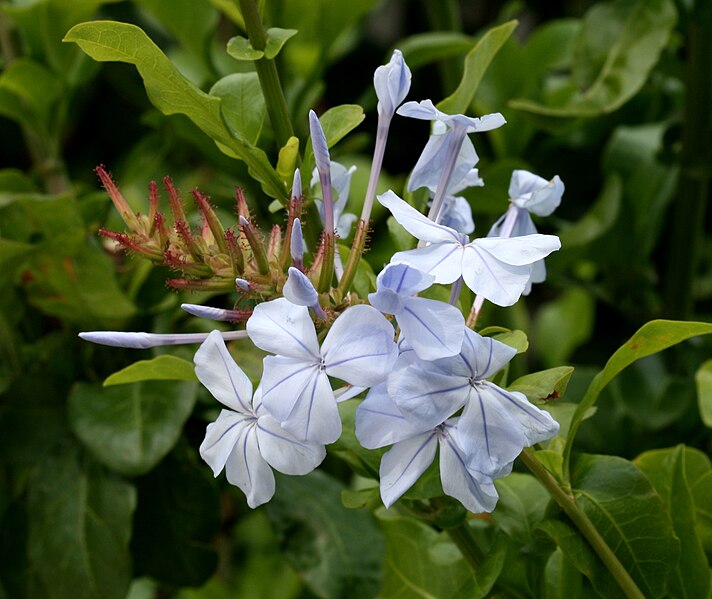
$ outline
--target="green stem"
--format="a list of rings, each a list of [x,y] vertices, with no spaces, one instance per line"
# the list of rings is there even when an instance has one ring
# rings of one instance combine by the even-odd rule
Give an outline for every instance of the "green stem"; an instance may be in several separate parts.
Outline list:
[[[573,497],[565,492],[556,480],[541,464],[531,449],[526,449],[518,456],[536,478],[540,481],[556,502],[575,525],[586,539],[629,599],[645,599],[644,595],[585,513],[577,506]]]
[[[275,61],[272,59],[262,58],[255,61],[255,66],[265,99],[267,109],[274,132],[276,143],[281,149],[293,135],[293,129],[289,114],[285,96],[280,82]],[[256,50],[264,51],[267,41],[267,33],[262,22],[256,0],[235,0],[239,5],[245,24],[251,46]]]
[[[474,572],[476,572],[484,560],[484,556],[481,550],[477,544],[466,522],[464,522],[458,526],[446,529],[448,534]]]
[[[672,224],[665,293],[665,311],[668,318],[687,319],[691,316],[694,306],[694,287],[705,231],[705,208],[710,196],[710,182],[712,178],[712,146],[708,143],[712,133],[712,114],[709,108],[712,103],[712,54],[707,46],[712,36],[712,8],[707,0],[697,0],[688,18],[686,92],[680,170],[676,197],[673,205]]]

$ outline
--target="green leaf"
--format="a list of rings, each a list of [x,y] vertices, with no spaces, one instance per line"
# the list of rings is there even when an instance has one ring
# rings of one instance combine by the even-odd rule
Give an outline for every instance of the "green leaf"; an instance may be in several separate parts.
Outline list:
[[[515,19],[487,31],[467,55],[465,59],[463,76],[456,90],[437,105],[438,109],[449,114],[461,114],[466,112],[472,102],[484,74],[493,59],[518,25]]]
[[[103,387],[80,383],[69,397],[69,418],[72,429],[99,461],[120,473],[130,476],[147,473],[170,451],[177,441],[195,403],[197,385],[189,382],[146,381],[127,385]]]
[[[529,342],[526,334],[523,330],[514,330],[506,331],[492,335],[493,338],[515,349],[518,354],[526,352],[529,346]]]
[[[675,6],[671,0],[615,0],[596,4],[585,14],[575,49],[575,59],[571,80],[548,102],[544,104],[529,100],[517,100],[510,102],[510,107],[535,114],[554,117],[589,117],[614,111],[635,95],[643,86],[667,44],[677,19]]]
[[[603,538],[647,598],[654,599],[663,596],[668,575],[679,553],[679,545],[674,535],[673,524],[659,496],[646,477],[634,464],[616,456],[582,455],[574,462],[572,470],[572,486],[576,505],[584,511]]]
[[[475,574],[469,578],[451,599],[483,599],[490,596],[490,592],[500,575],[504,566],[507,553],[507,538],[503,535],[499,535],[495,539],[489,554],[487,555]]]
[[[519,544],[526,545],[534,539],[534,530],[544,518],[546,508],[550,499],[549,495],[536,478],[528,474],[518,473],[513,473],[494,482],[499,494],[499,500],[495,510],[492,514],[492,518],[496,526],[506,533],[509,537]]]
[[[139,361],[107,377],[103,383],[104,387],[115,385],[132,383],[153,380],[197,381],[193,363],[173,355],[166,354],[147,360]]]
[[[284,29],[276,27],[272,27],[267,30],[267,42],[264,51],[264,57],[271,60],[274,59],[281,50],[285,43],[299,31],[295,29]]]
[[[218,560],[214,542],[219,532],[219,512],[220,508],[217,484],[210,471],[203,462],[198,462],[195,451],[186,447],[170,453],[153,471],[137,480],[139,502],[134,519],[134,530],[131,542],[131,549],[135,562],[134,570],[137,576],[147,576],[171,586],[200,586],[215,572]]]
[[[276,495],[266,506],[268,515],[279,533],[285,540],[284,553],[313,593],[322,598],[345,597],[356,599],[373,597],[379,589],[382,578],[381,565],[383,558],[383,539],[371,514],[363,510],[349,510],[341,505],[342,485],[322,472],[316,471],[304,477],[278,476]]]
[[[508,386],[508,390],[524,393],[531,402],[538,403],[563,397],[574,369],[572,366],[560,366],[522,376],[514,381]]]
[[[556,299],[545,304],[538,312],[534,327],[537,343],[537,347],[543,364],[549,368],[569,361],[576,348],[588,341],[593,332],[594,320],[595,302],[591,294],[577,287],[569,287]]]
[[[567,471],[574,439],[579,426],[589,410],[595,403],[601,392],[611,380],[625,368],[640,358],[659,352],[692,337],[712,333],[712,323],[662,320],[654,320],[644,325],[634,334],[628,342],[618,349],[608,361],[603,369],[594,378],[577,408],[572,420],[564,454],[564,476]]]
[[[144,82],[150,100],[164,115],[184,114],[219,145],[222,151],[245,162],[253,175],[262,184],[264,191],[272,197],[285,198],[284,186],[262,150],[230,134],[223,123],[220,108],[220,98],[206,94],[182,76],[163,53],[140,28],[130,24],[108,21],[95,21],[74,26],[65,36],[64,41],[77,43],[88,55],[100,62],[113,61],[124,62],[135,65]]]
[[[712,465],[708,456],[697,449],[684,447],[684,477],[690,490],[694,504],[694,512],[697,532],[708,558],[712,558]],[[673,484],[673,472],[675,464],[675,448],[648,451],[638,456],[635,460],[636,465],[643,471],[666,503],[672,494],[671,488]]]
[[[258,78],[257,73],[235,73],[222,78],[214,84],[210,91],[210,95],[221,98],[221,111],[227,126],[234,135],[242,138],[252,145],[257,143],[264,124],[266,113],[266,106]]]
[[[29,523],[28,550],[29,558],[50,599],[92,599],[99,597],[110,599],[124,599],[131,579],[131,566],[128,548],[136,499],[133,486],[122,480],[106,475],[96,464],[81,458],[75,448],[68,447],[47,457],[36,471],[29,488],[28,509],[31,516]]]
[[[709,597],[711,587],[710,570],[700,538],[697,532],[694,500],[691,491],[691,486],[703,474],[710,471],[710,463],[708,457],[699,452],[680,445],[673,449],[647,452],[636,459],[636,463],[648,477],[658,492],[671,516],[676,536],[680,541],[680,556],[669,582],[670,596],[683,599],[693,599],[699,597]]]
[[[399,40],[398,45],[410,69],[415,70],[422,66],[441,60],[462,56],[471,50],[476,43],[473,38],[458,32],[446,31],[434,31],[413,35]]]
[[[112,260],[99,248],[92,245],[85,245],[73,256],[52,255],[35,253],[26,271],[32,276],[27,277],[25,284],[28,301],[45,314],[58,317],[84,328],[96,328],[98,323],[110,324],[119,322],[135,314],[135,306],[125,295],[118,285]]]
[[[241,61],[252,61],[261,59],[264,55],[263,51],[253,48],[248,39],[243,36],[233,36],[228,42],[227,47],[227,53],[234,58]]]
[[[11,93],[21,101],[31,111],[32,119],[26,123],[35,130],[46,131],[50,124],[50,109],[60,95],[62,90],[61,84],[58,78],[44,66],[32,60],[25,58],[19,58],[9,64],[0,76],[0,90]]]
[[[712,358],[703,363],[697,371],[695,377],[699,410],[702,420],[706,426],[712,428]]]
[[[613,599],[626,599],[622,591],[586,540],[582,537],[578,530],[567,522],[550,519],[540,523],[538,530],[553,541],[564,556],[567,562],[588,578],[596,592],[598,598]],[[569,595],[565,593],[564,598],[569,599]]]
[[[449,553],[449,559],[431,552],[430,548],[436,544],[439,535],[433,528],[417,520],[400,515],[394,510],[381,510],[376,512],[385,536],[386,544],[386,555],[384,565],[384,583],[378,599],[449,599],[472,578],[472,571],[458,552]]]
[[[566,558],[562,550],[558,547],[547,561],[544,574],[545,584],[545,599],[581,599],[583,596],[582,582],[583,578],[581,574]]]

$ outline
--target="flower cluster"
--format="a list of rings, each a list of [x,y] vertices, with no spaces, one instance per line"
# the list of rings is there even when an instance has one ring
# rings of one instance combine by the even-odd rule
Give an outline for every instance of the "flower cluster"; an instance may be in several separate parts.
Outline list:
[[[484,300],[508,307],[544,278],[543,259],[561,246],[556,236],[538,234],[528,213],[549,215],[559,203],[564,188],[557,176],[549,182],[526,171],[515,171],[509,191],[511,206],[485,238],[469,239],[475,228],[469,204],[458,192],[484,184],[476,167],[478,157],[469,134],[498,128],[506,123],[500,113],[475,118],[442,113],[428,100],[401,104],[409,91],[411,74],[398,50],[387,65],[378,68],[373,78],[378,98],[379,132],[361,218],[345,212],[353,169],[331,161],[326,140],[315,112],[309,119],[316,166],[306,200],[302,195],[300,171],[295,172],[286,229],[273,228],[267,242],[252,223],[245,205],[238,204],[239,225],[235,233],[223,229],[203,195],[194,193],[205,224],[197,235],[188,227],[177,193],[167,181],[175,224],[169,228],[158,210],[155,184],[151,192],[151,213],[147,218],[133,213],[102,168],[98,173],[132,233],[105,233],[132,251],[182,270],[186,277],[181,287],[198,288],[207,281],[231,282],[249,301],[247,308],[227,310],[184,304],[190,314],[215,320],[247,322],[243,330],[186,336],[109,332],[81,333],[82,338],[105,344],[144,348],[165,343],[202,343],[194,357],[197,378],[225,408],[208,429],[199,453],[217,475],[225,468],[228,481],[243,490],[251,508],[270,500],[276,487],[272,469],[289,475],[305,474],[317,467],[343,430],[337,402],[368,392],[356,411],[356,436],[365,449],[387,448],[380,465],[380,492],[388,508],[410,488],[434,460],[439,447],[439,468],[443,491],[474,512],[492,511],[498,498],[493,480],[508,474],[522,449],[555,436],[559,427],[549,414],[529,403],[524,395],[501,388],[489,380],[511,360],[517,351],[495,339],[481,336],[471,328]],[[432,199],[427,217],[390,190],[376,198],[419,243],[416,248],[395,253],[377,277],[375,291],[361,298],[351,288],[355,269],[362,254],[390,123],[395,114],[433,122],[433,131],[409,180],[408,189],[426,188]],[[257,390],[229,354],[224,340],[245,338],[268,354]],[[324,229],[307,265],[301,217],[304,203],[316,204]],[[457,306],[463,282],[477,295],[468,321]],[[419,296],[434,284],[451,285],[449,303]],[[359,220],[347,264],[340,262],[338,240],[347,238],[355,221]]]

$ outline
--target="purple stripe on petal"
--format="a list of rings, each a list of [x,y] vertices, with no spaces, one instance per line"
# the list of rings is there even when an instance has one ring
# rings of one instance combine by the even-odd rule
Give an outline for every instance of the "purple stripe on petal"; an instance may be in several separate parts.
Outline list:
[[[428,325],[412,310],[406,306],[404,307],[404,311],[409,313],[443,346],[446,347],[446,345]]]
[[[306,367],[299,370],[296,370],[278,381],[268,389],[263,391],[263,396],[266,395],[291,378],[309,369],[319,369],[316,365],[311,364],[307,364]]]
[[[241,397],[238,391],[230,369],[228,363],[223,355],[222,351],[218,351],[232,388],[236,398],[246,413],[251,415],[252,411],[246,404]],[[224,351],[227,351],[226,347]]]

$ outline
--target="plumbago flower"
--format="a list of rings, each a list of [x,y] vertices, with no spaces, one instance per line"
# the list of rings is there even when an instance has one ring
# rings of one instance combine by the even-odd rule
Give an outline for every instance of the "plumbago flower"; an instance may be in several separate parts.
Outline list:
[[[280,425],[265,409],[262,402],[260,389],[253,395],[252,383],[231,357],[219,332],[214,330],[199,348],[194,357],[195,371],[200,381],[218,401],[228,408],[221,411],[216,421],[208,425],[205,439],[200,447],[200,455],[212,469],[216,478],[224,468],[229,482],[239,487],[245,494],[249,506],[253,508],[270,500],[275,492],[275,480],[271,468],[286,474],[298,475],[306,474],[314,469],[323,461],[326,452],[323,445],[300,441],[283,429]]]
[[[257,306],[247,324],[248,335],[256,346],[275,355],[264,358],[264,372],[261,383],[265,408],[281,423],[282,427],[301,440],[323,444],[333,443],[340,435],[342,428],[335,397],[329,380],[331,376],[361,387],[369,387],[384,381],[397,357],[393,326],[374,308],[365,305],[353,306],[335,320],[320,348],[315,328],[306,307],[294,305],[284,297]]]
[[[402,411],[394,404],[388,393],[386,384],[382,384],[370,390],[366,398],[360,405],[356,414],[356,435],[362,445],[370,450],[394,445],[382,458],[379,472],[381,496],[385,506],[389,507],[412,486],[432,462],[439,446],[439,465],[441,481],[444,493],[457,499],[469,510],[476,513],[493,511],[498,498],[492,479],[468,468],[463,451],[459,443],[457,419],[449,419],[436,427],[419,426],[404,416]]]
[[[515,170],[512,174],[509,189],[510,205],[507,211],[501,218],[497,220],[488,233],[488,237],[517,237],[536,234],[537,230],[530,215],[549,216],[559,205],[564,192],[564,184],[557,175],[549,181],[525,170]],[[531,284],[543,282],[546,278],[546,268],[543,260],[539,260],[532,265],[532,273],[524,295],[528,294],[531,288]]]
[[[380,471],[381,494],[385,505],[390,505],[414,483],[434,459],[436,448],[440,446],[440,472],[444,492],[460,500],[469,509],[477,512],[493,510],[498,498],[492,481],[509,473],[514,460],[523,448],[555,436],[560,426],[548,413],[533,407],[521,393],[507,391],[486,380],[510,361],[517,351],[491,338],[485,338],[467,328],[459,355],[430,362],[422,361],[407,350],[401,353],[387,382],[372,389],[356,412],[356,436],[365,448],[375,448],[393,444],[391,450],[383,456]],[[461,416],[451,418],[461,410]]]
[[[430,245],[412,250],[398,252],[390,259],[394,263],[403,263],[434,276],[436,283],[450,284],[462,277],[466,285],[474,292],[500,306],[510,306],[519,299],[530,278],[532,263],[561,248],[559,238],[549,235],[531,235],[523,237],[503,239],[497,238],[476,239],[470,242],[467,237],[451,228],[428,219],[389,190],[378,197],[379,202],[389,210],[397,221],[411,234]]]
[[[453,355],[460,351],[464,334],[464,319],[460,311],[454,306],[435,300],[414,296],[431,286],[435,280],[433,276],[425,274],[405,264],[390,264],[385,267],[377,277],[377,292],[369,294],[369,303],[381,312],[394,315],[404,337],[419,357],[427,361]]]

